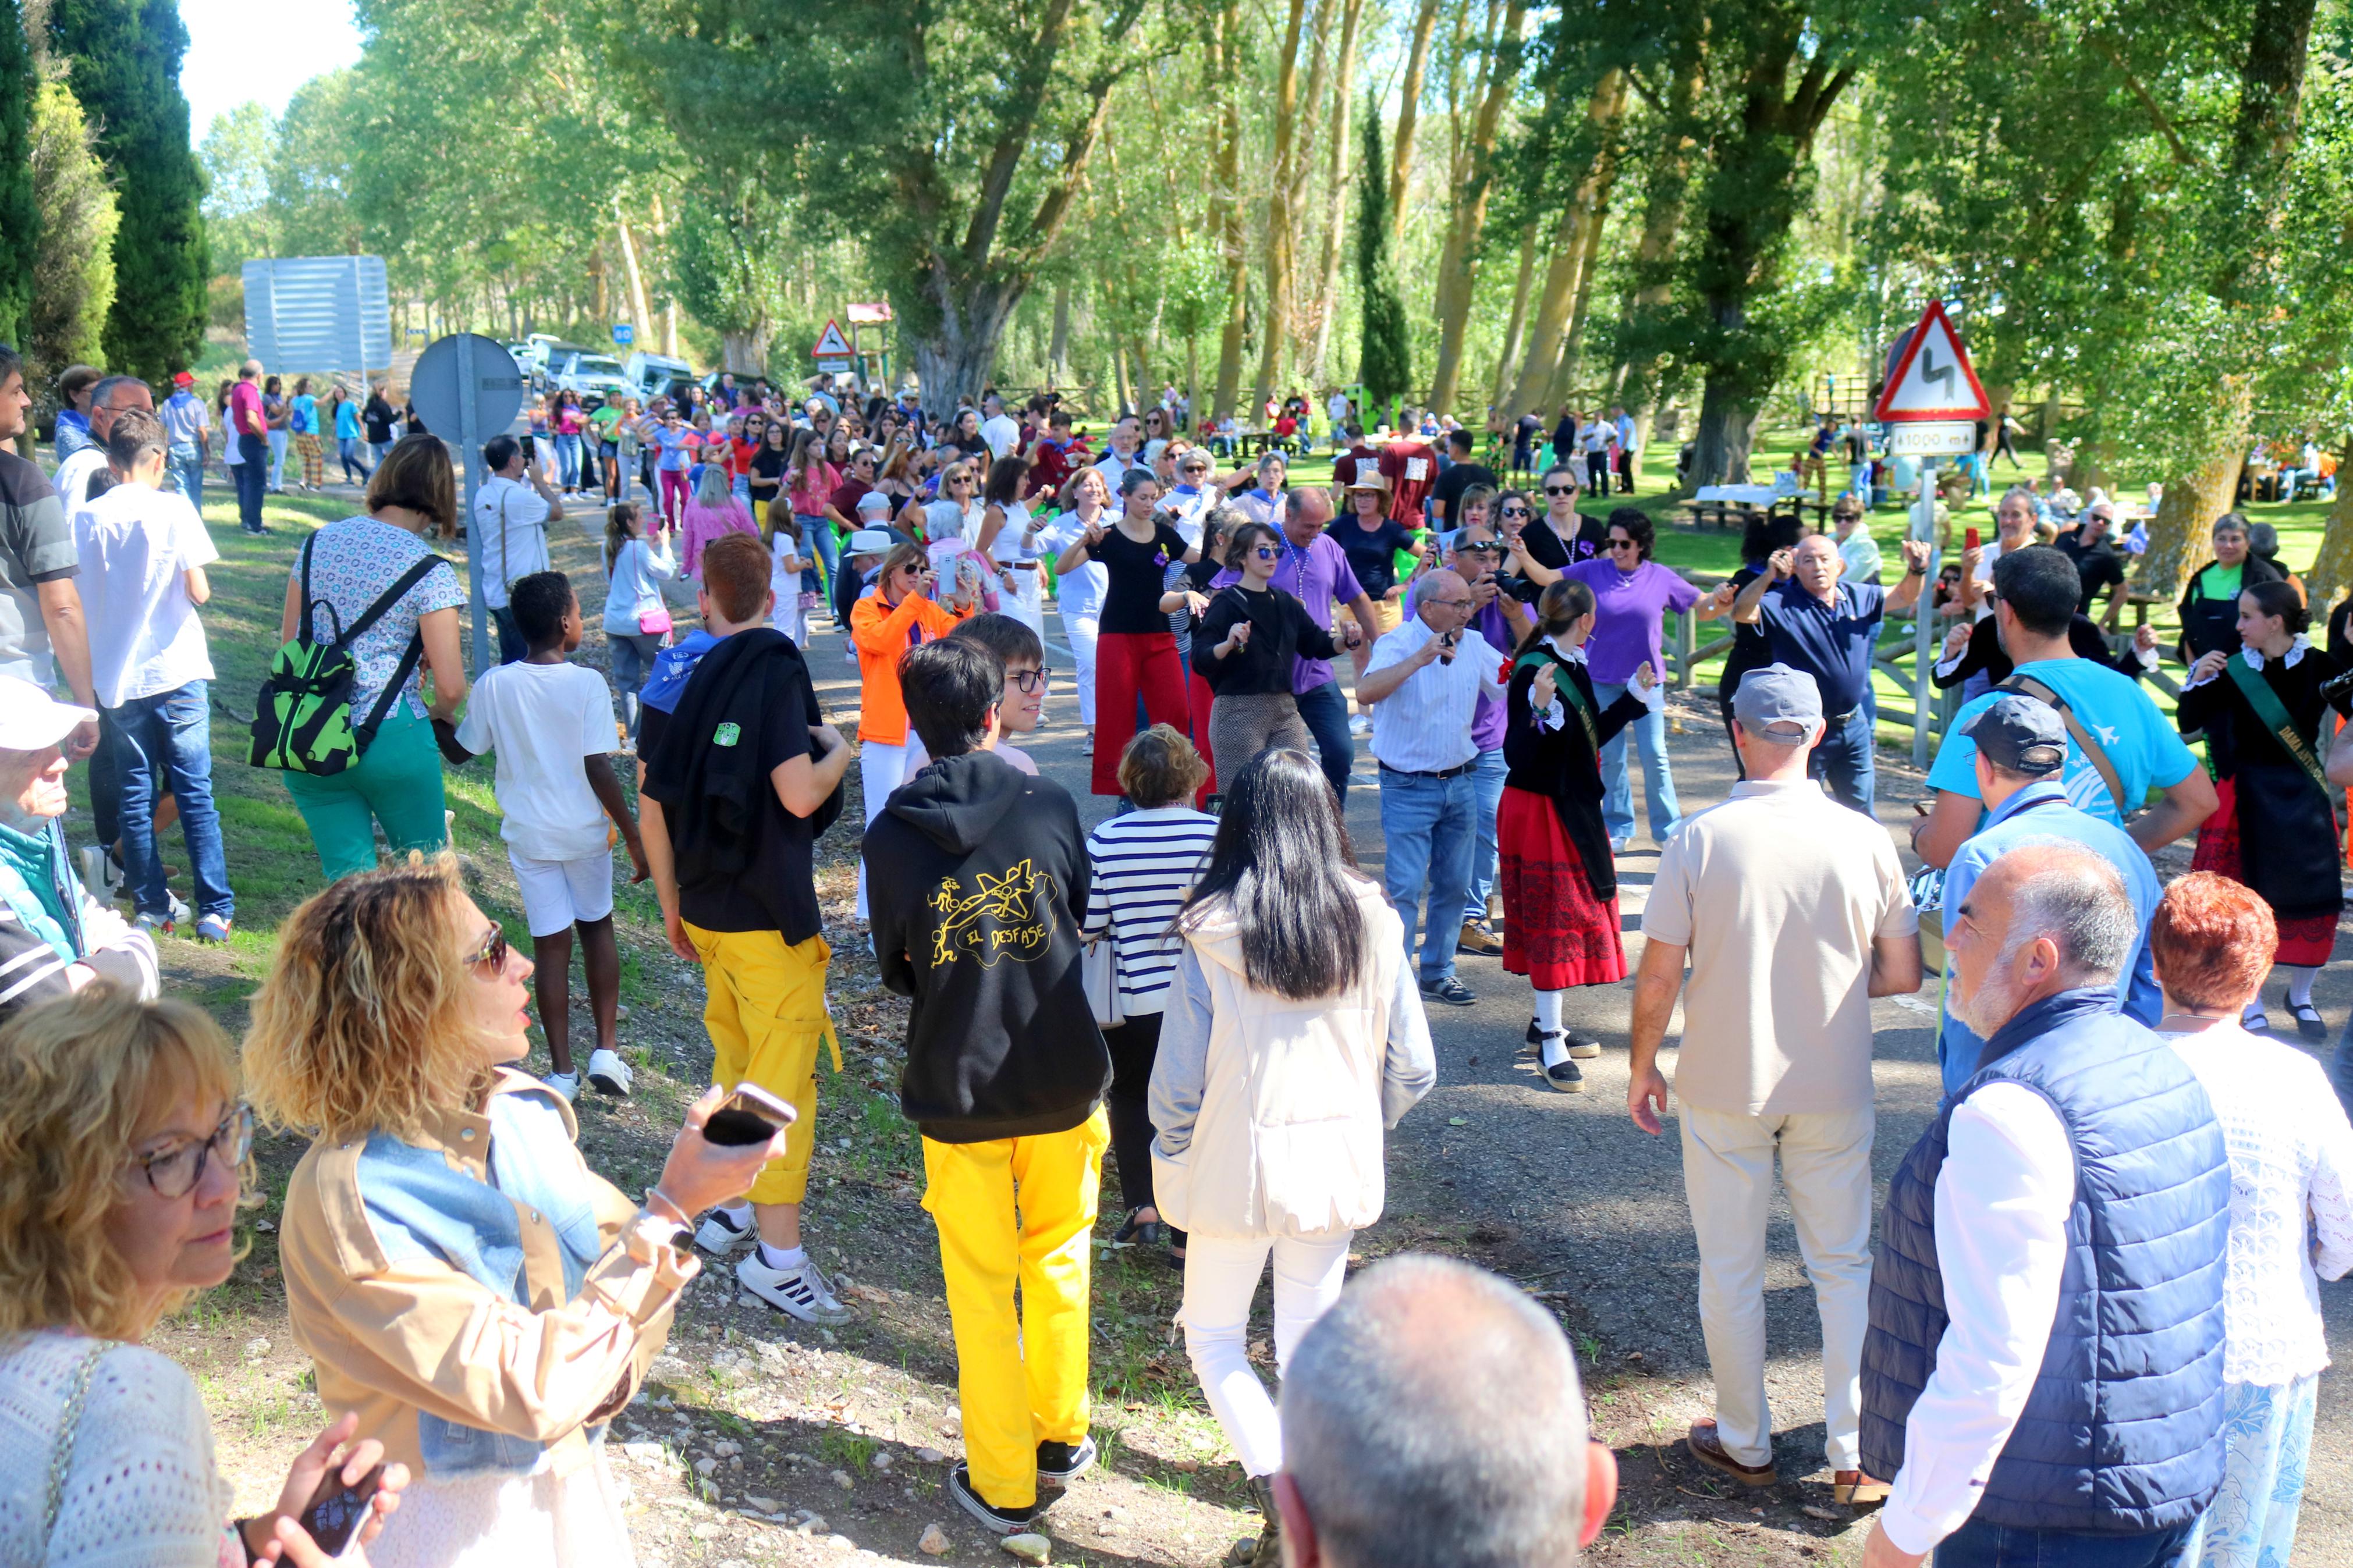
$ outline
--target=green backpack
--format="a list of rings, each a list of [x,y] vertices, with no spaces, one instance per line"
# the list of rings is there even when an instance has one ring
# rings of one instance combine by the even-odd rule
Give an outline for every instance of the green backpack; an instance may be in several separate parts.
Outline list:
[[[301,613],[296,637],[278,648],[257,701],[249,758],[251,765],[323,776],[340,773],[356,762],[399,697],[423,650],[421,632],[415,636],[364,723],[354,729],[351,701],[357,671],[351,646],[442,560],[430,553],[417,561],[347,629],[331,602],[311,596],[311,567],[315,533],[304,543],[301,563]],[[313,608],[324,609],[335,626],[334,640],[322,643],[312,638]]]

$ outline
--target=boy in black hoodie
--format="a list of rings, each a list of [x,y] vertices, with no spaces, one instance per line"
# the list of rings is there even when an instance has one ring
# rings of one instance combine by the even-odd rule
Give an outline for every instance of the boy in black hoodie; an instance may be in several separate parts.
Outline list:
[[[948,1488],[960,1507],[998,1534],[1024,1529],[1039,1515],[1038,1485],[1064,1483],[1095,1460],[1089,1426],[1090,1244],[1108,1126],[1102,1106],[1111,1063],[1084,991],[1075,915],[1086,907],[1089,870],[1074,804],[1067,792],[995,756],[1005,675],[998,656],[974,641],[950,637],[911,648],[899,667],[908,718],[934,760],[893,794],[863,838],[872,936],[884,984],[913,998],[902,1106],[922,1132],[927,1183],[923,1203],[936,1222],[957,1356],[966,1461],[953,1469]]]

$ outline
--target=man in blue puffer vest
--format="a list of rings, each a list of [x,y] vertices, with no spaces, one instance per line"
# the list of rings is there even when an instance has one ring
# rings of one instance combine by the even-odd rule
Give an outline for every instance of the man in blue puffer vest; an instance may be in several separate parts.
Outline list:
[[[1894,1477],[1893,1492],[1866,1545],[1865,1568],[1911,1568],[1934,1552],[1936,1568],[2171,1568],[2222,1479],[2223,1290],[2231,1176],[2222,1136],[2202,1088],[2160,1037],[2118,1013],[2115,985],[2140,932],[2115,867],[2081,846],[2052,841],[2021,845],[1995,859],[1948,917],[1952,1014],[1987,1041],[1978,1069],[1947,1102],[1892,1179],[1873,1276],[1862,1369],[1862,1459],[1870,1473]]]

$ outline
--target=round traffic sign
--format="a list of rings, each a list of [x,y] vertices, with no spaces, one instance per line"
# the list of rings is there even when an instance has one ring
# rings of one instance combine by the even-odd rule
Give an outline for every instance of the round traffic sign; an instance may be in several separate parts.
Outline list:
[[[522,406],[523,377],[511,353],[499,342],[478,334],[457,333],[435,341],[418,358],[409,375],[410,398],[427,428],[463,445],[504,431]],[[474,388],[472,425],[468,430],[462,416],[461,377],[470,375]]]

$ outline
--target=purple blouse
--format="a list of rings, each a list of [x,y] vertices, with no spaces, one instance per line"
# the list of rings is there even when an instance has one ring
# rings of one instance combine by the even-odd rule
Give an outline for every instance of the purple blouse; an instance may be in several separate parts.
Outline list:
[[[1644,562],[1629,576],[1606,559],[1577,563],[1567,568],[1564,574],[1586,583],[1594,592],[1597,603],[1597,625],[1588,645],[1588,672],[1596,683],[1627,684],[1645,660],[1663,678],[1662,616],[1670,609],[1680,612],[1697,604],[1699,590],[1672,570],[1654,562]]]

